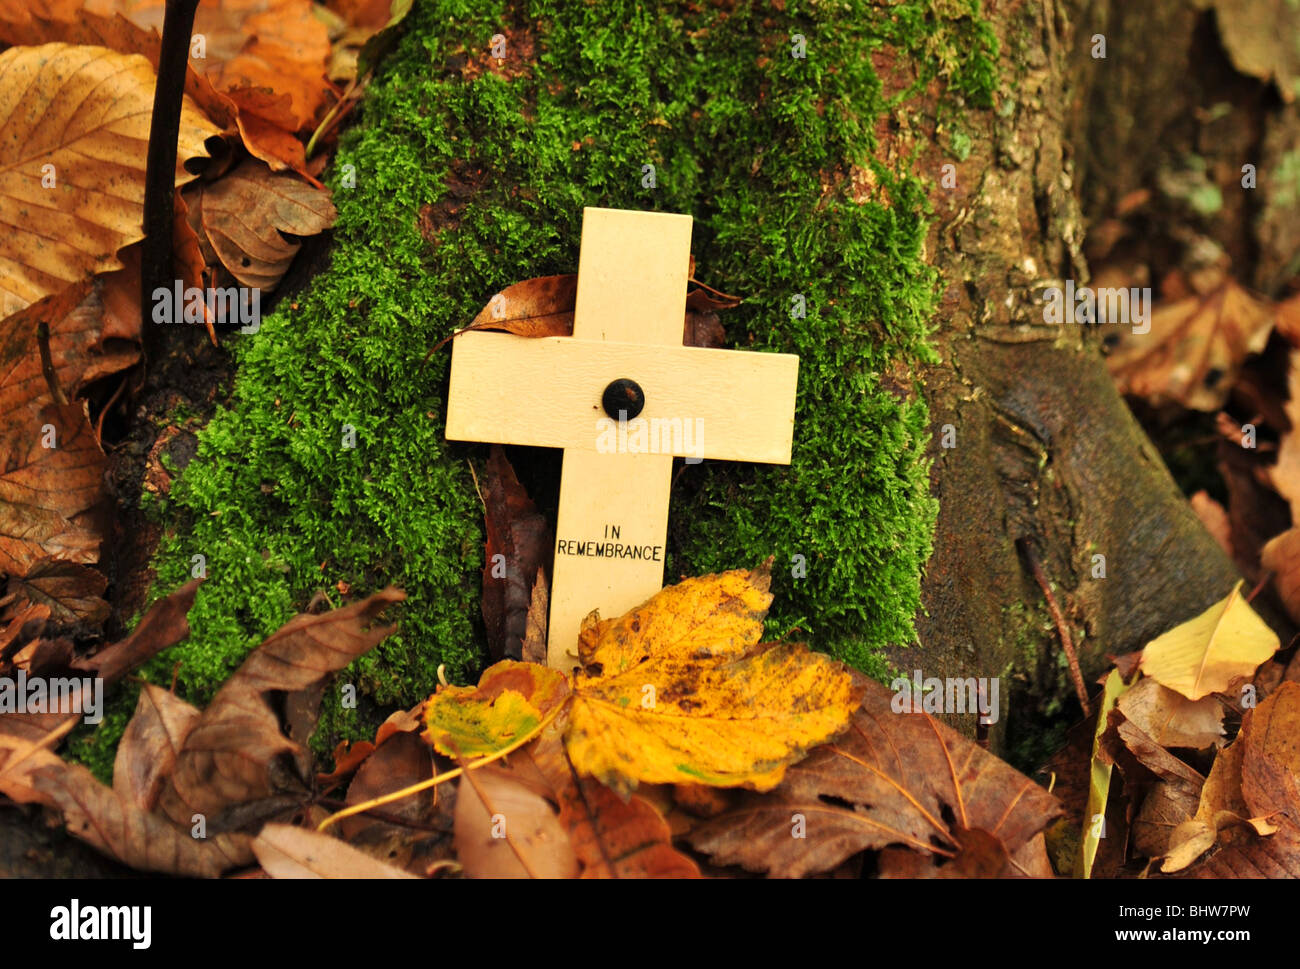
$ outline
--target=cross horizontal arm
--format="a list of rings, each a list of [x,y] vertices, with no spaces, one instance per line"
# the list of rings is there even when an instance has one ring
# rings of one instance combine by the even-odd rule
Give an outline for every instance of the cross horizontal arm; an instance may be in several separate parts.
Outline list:
[[[446,435],[448,439],[602,451],[610,449],[611,424],[600,403],[609,382],[623,376],[639,383],[647,401],[638,420],[645,420],[645,437],[638,439],[637,420],[615,431],[620,452],[650,443],[649,453],[780,464],[790,462],[799,358],[795,355],[625,343],[562,337],[531,339],[502,333],[468,332],[454,340]]]

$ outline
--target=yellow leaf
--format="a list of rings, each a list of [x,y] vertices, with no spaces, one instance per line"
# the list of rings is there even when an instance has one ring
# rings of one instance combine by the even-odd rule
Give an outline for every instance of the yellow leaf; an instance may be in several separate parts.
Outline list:
[[[440,753],[450,757],[469,758],[492,754],[506,747],[537,727],[547,711],[567,696],[567,684],[562,673],[538,665],[505,660],[487,669],[476,687],[445,686],[427,701],[425,719],[429,739]]]
[[[1200,615],[1163,634],[1149,644],[1143,652],[1141,667],[1144,674],[1191,700],[1197,700],[1211,693],[1225,691],[1235,678],[1249,676],[1280,647],[1278,637],[1253,610],[1240,594],[1242,582],[1238,582],[1228,597],[1212,606]]]
[[[14,47],[0,54],[0,224],[0,300],[9,314],[92,274],[122,268],[116,252],[142,237],[144,178],[155,82],[155,71],[145,56],[120,54],[101,47],[48,44],[37,47]],[[187,160],[205,154],[204,141],[220,131],[194,108],[187,97],[182,113],[175,182],[178,186],[194,178],[182,166]]]
[[[576,769],[625,795],[641,783],[697,783],[719,787],[744,786],[762,791],[778,785],[787,766],[845,729],[860,700],[849,675],[836,663],[797,644],[758,646],[764,614],[769,603],[770,564],[752,572],[736,571],[692,579],[664,591],[618,620],[587,624],[580,641],[580,654],[588,668],[576,680],[566,739],[567,752]]]
[[[1120,697],[1130,689],[1133,684],[1126,684],[1118,670],[1111,670],[1104,684],[1102,699],[1098,710],[1090,769],[1088,802],[1084,818],[1083,833],[1076,868],[1076,876],[1086,879],[1090,878],[1104,824],[1104,815],[1109,793],[1113,764],[1101,756],[1101,738],[1107,727],[1109,713],[1115,706]],[[1103,824],[1097,824],[1096,819],[1101,819]]]
[[[651,655],[671,655],[681,660],[740,656],[746,648],[758,643],[762,633],[763,621],[770,603],[770,564],[754,571],[738,570],[692,578],[662,590],[648,601],[619,618],[600,621],[595,612],[584,620],[579,637],[579,657],[589,673],[600,672],[609,677],[635,666]]]
[[[710,665],[654,657],[636,668],[610,678],[580,678],[575,692],[566,743],[570,758],[581,774],[593,776],[617,791],[626,793],[641,783],[697,783],[720,787],[745,786],[764,792],[781,783],[786,766],[801,759],[808,750],[842,732],[858,705],[849,676],[830,660],[798,644],[777,644],[754,656]]]

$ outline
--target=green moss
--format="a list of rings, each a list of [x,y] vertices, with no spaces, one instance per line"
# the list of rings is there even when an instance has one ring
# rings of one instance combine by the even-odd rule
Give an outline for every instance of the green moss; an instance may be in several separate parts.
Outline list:
[[[881,645],[909,641],[935,513],[922,451],[928,433],[925,407],[882,390],[880,375],[895,362],[921,358],[939,281],[922,260],[926,188],[911,171],[890,171],[873,159],[875,118],[887,108],[869,55],[886,44],[919,66],[918,90],[937,78],[957,101],[989,104],[995,77],[991,36],[972,3],[790,4],[784,9],[550,0],[513,7],[483,2],[418,2],[402,41],[373,85],[330,170],[339,213],[331,265],[291,307],[283,306],[234,346],[239,368],[232,401],[199,436],[199,452],[157,510],[171,529],[157,554],[157,596],[189,579],[195,555],[204,555],[208,577],[190,615],[192,637],[144,671],[165,682],[178,662],[183,695],[203,704],[254,645],[323,590],[334,597],[341,581],[356,595],[392,583],[407,590],[399,634],[344,674],[378,705],[410,704],[433,689],[440,663],[454,681],[470,678],[486,657],[478,624],[482,515],[465,459],[483,449],[446,443],[443,433],[448,352],[421,366],[427,347],[472,317],[490,295],[515,280],[576,268],[583,205],[682,211],[696,217],[693,247],[704,278],[747,299],[723,319],[733,346],[801,354],[794,460],[788,469],[712,463],[686,469],[673,494],[668,576],[747,566],[777,556],[771,633],[796,630],[813,645],[877,673]],[[368,734],[367,719],[326,700],[327,739]],[[465,204],[432,243],[420,231],[421,209],[453,197]],[[854,164],[870,168],[879,186],[874,201],[855,203],[845,174]],[[506,33],[508,77],[483,68],[489,37]],[[790,56],[795,33],[806,37],[807,58]],[[342,447],[343,424],[356,427],[357,448]],[[509,61],[526,42],[536,50],[528,62]],[[642,187],[646,164],[655,165],[656,188]],[[806,317],[791,318],[794,296],[806,300]],[[795,554],[807,561],[806,578],[791,574]]]

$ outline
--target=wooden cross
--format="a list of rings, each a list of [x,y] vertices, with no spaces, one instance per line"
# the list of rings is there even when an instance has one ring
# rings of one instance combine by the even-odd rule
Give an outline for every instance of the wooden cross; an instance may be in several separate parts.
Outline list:
[[[682,345],[692,222],[689,216],[587,207],[584,216],[572,337],[526,338],[504,333],[468,332],[454,340],[447,414],[447,439],[564,448],[550,605],[548,665],[566,669],[575,667],[577,638],[582,620],[593,608],[611,619],[642,603],[661,589],[673,456],[788,464],[791,456],[798,356],[686,347]]]

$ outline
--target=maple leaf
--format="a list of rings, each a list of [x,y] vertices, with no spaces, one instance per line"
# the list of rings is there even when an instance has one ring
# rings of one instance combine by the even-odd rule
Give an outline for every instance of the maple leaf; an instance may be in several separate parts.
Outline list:
[[[688,580],[665,589],[621,618],[602,622],[594,613],[583,622],[578,651],[585,670],[576,676],[565,746],[576,769],[625,794],[641,783],[691,782],[721,787],[746,786],[763,791],[779,784],[786,767],[845,728],[858,702],[850,678],[840,665],[798,644],[758,644],[770,599],[770,560],[757,570],[737,570]]]
[[[271,768],[282,754],[302,754],[302,747],[284,735],[269,695],[272,691],[291,692],[306,689],[375,646],[393,631],[393,627],[372,625],[377,614],[406,596],[391,587],[349,606],[318,615],[304,614],[292,619],[255,649],[216,695],[187,736],[159,798],[159,809],[177,825],[188,826],[194,814],[204,814],[210,825],[219,823],[223,810],[268,797],[294,779],[281,777]]]
[[[586,670],[575,677],[565,743],[575,768],[626,795],[640,783],[698,783],[721,787],[746,786],[763,791],[779,783],[786,767],[844,729],[858,701],[850,678],[839,665],[799,644],[758,644],[770,599],[770,559],[763,567],[695,578],[668,588],[619,619],[602,622],[594,613],[585,620],[578,649]],[[426,713],[430,734],[438,748],[462,756],[503,750],[541,726],[546,707],[528,703],[529,696],[544,696],[551,707],[563,701],[557,672],[529,674],[525,686],[514,690],[502,688],[507,673],[518,678],[535,666],[504,661],[487,670],[478,688],[444,688],[428,700]]]
[[[118,744],[112,778],[114,790],[126,801],[145,811],[153,811],[166,776],[171,772],[184,741],[199,719],[201,711],[160,687],[146,682],[140,692],[135,711]]]
[[[924,713],[898,714],[891,709],[893,693],[854,671],[852,678],[864,697],[845,734],[788,769],[782,784],[768,794],[746,793],[731,810],[692,829],[686,840],[721,864],[733,864],[787,878],[831,869],[861,850],[899,844],[920,852],[958,858],[965,842],[987,857],[983,842],[961,834],[978,830],[997,839],[1011,857],[1062,811],[1055,798],[1019,772]],[[797,818],[804,819],[803,838],[791,837]]]
[[[1145,675],[1193,701],[1212,693],[1227,690],[1235,678],[1249,676],[1276,651],[1280,644],[1278,638],[1239,593],[1243,584],[1239,581],[1230,594],[1198,616],[1159,636],[1144,648],[1140,668]]]
[[[142,238],[145,163],[155,82],[154,70],[145,56],[120,54],[104,48],[50,44],[10,49],[0,54],[0,219],[10,229],[0,236],[0,297],[6,301],[5,315],[99,272],[120,268],[116,253],[125,246]],[[176,173],[177,185],[193,179],[183,166],[186,161],[205,154],[204,142],[219,131],[187,101],[182,110]]]

